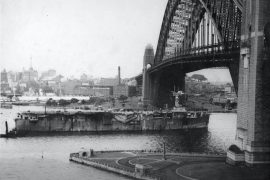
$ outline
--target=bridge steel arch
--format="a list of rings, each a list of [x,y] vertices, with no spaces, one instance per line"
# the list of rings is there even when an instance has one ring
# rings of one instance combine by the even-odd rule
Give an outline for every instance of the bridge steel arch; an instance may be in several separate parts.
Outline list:
[[[230,39],[229,33],[231,36],[232,29],[226,28],[229,24],[230,16],[234,16],[236,14],[228,13],[227,14],[227,10],[234,10],[229,8],[229,6],[234,6],[238,8],[237,14],[238,12],[237,20],[235,24],[231,24],[231,27],[237,23],[236,30],[233,30],[234,34],[237,31],[236,35],[240,36],[241,30],[240,23],[241,25],[241,15],[243,7],[242,6],[242,0],[169,0],[166,7],[165,13],[163,19],[156,51],[154,63],[158,63],[163,60],[166,44],[170,30],[173,19],[178,6],[184,2],[191,2],[193,6],[192,15],[189,21],[191,25],[186,28],[187,33],[190,33],[186,37],[185,43],[189,43],[190,44],[194,41],[195,35],[199,27],[199,24],[201,21],[205,12],[209,13],[215,24],[215,27],[217,31],[218,35],[220,41],[225,41]],[[184,48],[191,48],[188,46]],[[223,25],[226,25],[224,29]],[[190,29],[188,28],[193,27]],[[239,36],[238,39],[239,41]]]
[[[237,92],[238,82],[239,57],[240,53],[239,47],[241,31],[242,1],[240,0],[168,0],[162,23],[153,66],[149,71],[150,76],[149,97],[144,99],[150,99],[153,105],[160,106],[164,106],[161,104],[168,104],[172,105],[172,101],[166,102],[166,99],[172,99],[168,94],[176,85],[178,89],[184,89],[184,77],[186,73],[196,70],[220,66],[229,68]],[[238,46],[234,53],[228,53],[232,56],[223,56],[213,51],[207,55],[202,55],[198,54],[196,58],[191,57],[191,59],[202,58],[202,62],[187,61],[181,54],[181,52],[185,52],[185,56],[195,53],[190,53],[190,49],[194,48],[194,42],[202,21],[205,21],[204,16],[207,15],[213,24],[216,36],[216,40],[210,40],[213,42],[210,42],[208,32],[203,32],[202,36],[208,36],[207,41],[201,37],[199,38],[201,42],[198,48],[201,48],[206,45],[211,47],[215,42],[219,47],[221,49],[226,49],[227,44],[238,44]],[[162,80],[165,76],[167,79],[171,76],[173,80],[170,85],[167,84],[166,80]],[[203,22],[205,27],[207,26],[207,22]],[[165,86],[169,86],[167,89],[164,89]],[[209,30],[209,20],[208,22],[208,28]],[[171,66],[167,64],[170,62]],[[212,61],[218,61],[216,63]]]

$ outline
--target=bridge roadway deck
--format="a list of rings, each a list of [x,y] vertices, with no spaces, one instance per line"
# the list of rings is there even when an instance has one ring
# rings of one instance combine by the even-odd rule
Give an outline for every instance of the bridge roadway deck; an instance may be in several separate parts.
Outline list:
[[[184,64],[201,64],[201,65],[205,64],[205,68],[218,67],[222,66],[223,67],[234,61],[235,59],[238,60],[240,53],[240,49],[236,49],[232,51],[225,51],[209,52],[205,51],[205,52],[186,54],[181,54],[181,55],[169,58],[158,63],[153,65],[151,69],[149,69],[149,73],[157,72],[161,69],[171,66],[182,64],[184,67]]]

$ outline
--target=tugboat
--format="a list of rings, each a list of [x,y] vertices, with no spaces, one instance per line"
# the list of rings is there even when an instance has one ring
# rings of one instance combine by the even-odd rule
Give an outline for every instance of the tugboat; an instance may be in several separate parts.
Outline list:
[[[13,129],[10,131],[8,131],[8,123],[9,122],[5,121],[6,133],[4,134],[0,134],[0,138],[15,138],[16,136],[16,131],[17,130]]]

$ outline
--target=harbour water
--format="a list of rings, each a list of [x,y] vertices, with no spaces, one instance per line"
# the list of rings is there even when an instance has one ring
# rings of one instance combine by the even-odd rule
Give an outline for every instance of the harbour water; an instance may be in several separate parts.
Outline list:
[[[68,161],[70,152],[75,152],[82,148],[98,150],[154,150],[161,149],[165,141],[167,151],[176,152],[192,152],[218,154],[223,154],[226,150],[234,141],[236,129],[236,114],[211,114],[209,124],[208,130],[177,131],[171,132],[152,133],[106,134],[72,135],[63,135],[25,137],[8,139],[0,138],[0,179],[79,179],[99,179],[103,180],[108,179],[126,179],[128,178],[102,171],[89,167],[84,167]],[[5,133],[4,121],[8,121],[10,129],[15,126],[13,119],[15,118],[18,111],[33,109],[40,110],[44,107],[14,106],[13,109],[0,109],[0,133]]]

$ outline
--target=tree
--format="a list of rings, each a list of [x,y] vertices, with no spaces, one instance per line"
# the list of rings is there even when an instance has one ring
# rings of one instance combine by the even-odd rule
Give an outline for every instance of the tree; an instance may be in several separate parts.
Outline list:
[[[120,95],[119,100],[122,101],[123,104],[124,102],[125,101],[129,98],[128,97],[124,95]]]
[[[43,92],[46,93],[52,93],[53,91],[52,87],[51,87],[47,85],[43,87],[42,88]]]
[[[102,104],[105,102],[105,99],[98,97],[91,97],[89,100],[89,104],[101,105]]]
[[[115,107],[115,99],[112,97],[110,97],[109,100],[109,102],[111,102],[113,107]]]
[[[90,105],[91,104],[93,104],[97,101],[97,97],[91,97],[89,100]]]
[[[198,74],[194,74],[190,77],[193,79],[195,79],[201,82],[203,81],[207,81],[207,78],[203,75]]]
[[[70,104],[70,102],[66,100],[62,99],[60,99],[59,102],[58,102],[60,106],[66,106]]]
[[[95,104],[96,105],[100,105],[104,103],[105,101],[105,99],[101,98],[97,98]]]
[[[57,102],[51,98],[47,100],[46,105],[49,106],[56,106],[57,104]]]
[[[69,101],[72,103],[77,103],[79,100],[75,98],[73,98]]]
[[[87,104],[88,101],[83,99],[81,102],[81,104]]]

